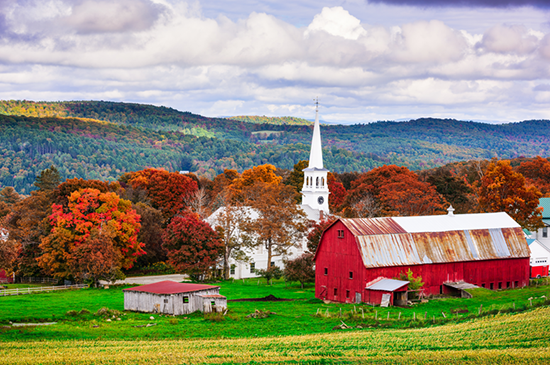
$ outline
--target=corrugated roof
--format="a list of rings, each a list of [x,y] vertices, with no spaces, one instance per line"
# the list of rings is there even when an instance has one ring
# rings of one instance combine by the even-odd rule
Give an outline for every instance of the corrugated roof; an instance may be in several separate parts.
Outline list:
[[[345,219],[341,219],[342,223],[356,236],[365,235],[386,234],[399,233],[407,233],[404,229],[391,218],[383,217],[385,218],[365,218]]]
[[[550,218],[550,198],[540,198],[539,201],[539,207],[545,208],[544,209],[541,216],[544,218]]]
[[[389,291],[394,291],[410,283],[408,282],[410,281],[406,281],[384,278],[371,285],[366,287],[366,289],[372,290]]]
[[[341,219],[342,223],[354,234],[360,249],[365,267],[382,267],[454,262],[508,258],[524,258],[530,256],[529,249],[521,227],[505,213],[477,214],[413,217],[376,218],[368,219]]]
[[[159,282],[125,289],[122,291],[131,291],[144,292],[158,294],[172,294],[192,292],[211,289],[218,288],[220,286],[214,286],[202,284],[180,283],[173,281],[167,280]]]

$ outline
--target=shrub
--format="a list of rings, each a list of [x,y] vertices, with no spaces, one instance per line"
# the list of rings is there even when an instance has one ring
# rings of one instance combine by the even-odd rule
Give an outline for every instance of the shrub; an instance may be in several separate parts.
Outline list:
[[[82,308],[78,314],[80,315],[83,315],[90,314],[90,311],[84,308],[83,309]]]
[[[70,316],[74,316],[73,317],[78,315],[78,312],[74,310],[70,310],[66,312],[66,315]]]

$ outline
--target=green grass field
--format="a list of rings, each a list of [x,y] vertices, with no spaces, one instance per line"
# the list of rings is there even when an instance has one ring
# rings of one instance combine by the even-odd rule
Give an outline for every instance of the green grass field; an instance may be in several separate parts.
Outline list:
[[[123,311],[123,288],[71,290],[0,298],[0,342],[0,363],[14,364],[33,363],[145,363],[148,358],[154,363],[260,363],[279,362],[339,363],[358,362],[389,363],[424,363],[431,358],[435,362],[511,363],[538,362],[548,358],[550,342],[550,311],[546,297],[550,297],[550,286],[543,286],[493,292],[477,288],[472,299],[447,298],[434,300],[408,308],[384,308],[361,305],[332,303],[326,304],[313,298],[313,287],[286,286],[282,281],[270,286],[250,280],[221,283],[221,292],[230,299],[262,297],[270,294],[296,300],[285,302],[228,302],[230,310],[227,316],[208,318],[200,313],[177,317],[154,315],[155,320],[150,320],[150,314],[127,312],[109,319],[93,314],[103,307]],[[247,318],[256,308],[277,313],[265,319]],[[9,327],[8,323],[59,322],[53,326]],[[342,321],[351,326],[365,328],[333,331]],[[452,313],[457,309],[468,309],[466,313]],[[78,314],[84,308],[92,313]],[[150,327],[133,327],[155,323]]]

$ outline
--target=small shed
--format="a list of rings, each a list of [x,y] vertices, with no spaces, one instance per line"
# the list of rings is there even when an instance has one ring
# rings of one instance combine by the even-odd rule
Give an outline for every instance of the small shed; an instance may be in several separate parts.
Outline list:
[[[402,306],[407,305],[407,293],[409,281],[405,281],[385,278],[378,278],[372,282],[367,284],[365,290],[366,296],[365,301],[369,304],[381,304],[384,293],[390,295],[390,305],[400,305]]]
[[[158,313],[176,315],[182,315],[191,313],[196,311],[209,312],[221,312],[227,308],[227,300],[225,296],[219,294],[220,287],[202,284],[180,283],[168,280],[146,285],[123,289],[124,293],[124,309],[132,311],[152,313]]]

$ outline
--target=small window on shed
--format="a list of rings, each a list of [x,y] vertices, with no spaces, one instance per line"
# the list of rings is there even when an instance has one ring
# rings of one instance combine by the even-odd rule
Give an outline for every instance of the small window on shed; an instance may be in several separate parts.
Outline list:
[[[250,273],[254,273],[255,271],[255,263],[250,263]]]
[[[168,299],[164,299],[164,303],[168,303]]]
[[[353,279],[353,273],[351,270],[349,273],[349,279]]]
[[[344,230],[338,230],[338,238],[344,238]]]
[[[328,268],[325,267],[324,270],[324,275],[328,275]]]
[[[334,288],[334,296],[337,296],[337,288]]]
[[[211,301],[211,306],[214,307],[215,307],[215,301]]]
[[[183,302],[184,304],[189,303],[189,297],[187,296],[183,296]]]

